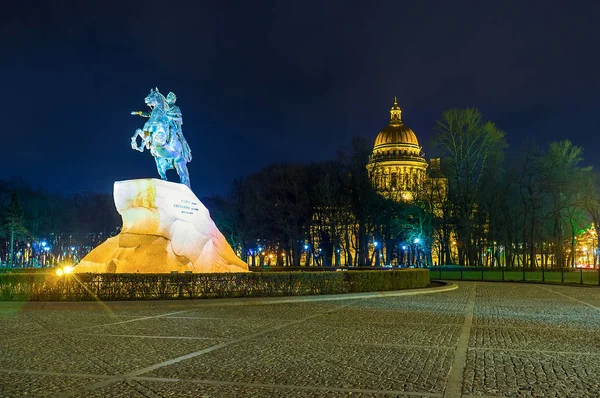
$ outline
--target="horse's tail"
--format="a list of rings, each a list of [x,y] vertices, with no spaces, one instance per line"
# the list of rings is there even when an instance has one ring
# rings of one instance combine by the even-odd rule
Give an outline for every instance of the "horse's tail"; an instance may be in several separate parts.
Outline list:
[[[191,162],[192,158],[192,155],[191,150],[189,146],[185,140],[184,141],[183,146],[184,158],[188,163]]]
[[[177,133],[177,136],[180,142],[182,150],[182,157],[186,162],[190,162],[192,159],[191,149],[190,148],[182,133]]]

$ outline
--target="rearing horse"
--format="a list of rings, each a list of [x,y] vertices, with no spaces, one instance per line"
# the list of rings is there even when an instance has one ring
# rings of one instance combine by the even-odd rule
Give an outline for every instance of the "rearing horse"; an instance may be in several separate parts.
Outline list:
[[[190,187],[190,181],[187,166],[187,162],[191,160],[189,151],[184,150],[184,143],[182,143],[182,138],[177,131],[172,130],[167,113],[169,106],[166,99],[157,89],[151,89],[149,96],[145,97],[145,102],[152,110],[147,121],[142,129],[137,129],[131,140],[131,145],[133,149],[143,152],[144,148],[149,149],[155,160],[158,172],[162,180],[167,180],[166,171],[170,169],[175,168],[180,178],[180,182]],[[138,148],[137,141],[138,135],[142,140],[141,144]],[[148,115],[141,112],[133,112],[144,116]]]

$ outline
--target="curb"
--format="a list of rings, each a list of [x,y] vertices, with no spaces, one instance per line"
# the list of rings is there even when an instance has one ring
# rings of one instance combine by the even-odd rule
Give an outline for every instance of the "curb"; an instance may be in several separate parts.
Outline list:
[[[213,302],[209,304],[221,303],[225,305],[255,305],[304,302],[327,301],[333,301],[390,297],[410,296],[424,294],[429,294],[446,292],[458,289],[458,285],[452,282],[440,281],[444,286],[413,289],[391,291],[375,292],[350,293],[326,295],[301,296],[250,298],[214,299],[201,299],[194,303],[201,305],[210,300]]]
[[[410,296],[424,294],[440,293],[454,290],[458,288],[457,284],[447,281],[436,281],[444,284],[443,286],[392,291],[352,293],[326,295],[269,297],[212,298],[208,299],[176,300],[152,300],[130,301],[107,301],[102,303],[109,307],[116,306],[123,308],[131,307],[146,308],[166,308],[170,307],[181,308],[183,304],[193,308],[205,306],[243,306],[290,303],[325,301],[334,301],[391,297]],[[99,303],[95,301],[74,301],[32,302],[0,301],[0,304],[8,304],[15,307],[33,309],[64,307],[68,305],[75,307],[95,307]]]

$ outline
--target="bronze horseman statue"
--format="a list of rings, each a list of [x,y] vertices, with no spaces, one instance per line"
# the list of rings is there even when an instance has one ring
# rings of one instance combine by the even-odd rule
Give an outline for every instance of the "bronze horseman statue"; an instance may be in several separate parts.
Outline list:
[[[190,187],[190,182],[187,164],[192,158],[190,149],[182,133],[182,115],[179,107],[175,105],[176,95],[171,91],[166,98],[157,89],[151,89],[150,94],[145,99],[145,103],[150,108],[150,112],[138,111],[131,112],[132,115],[139,115],[150,119],[144,125],[142,129],[137,129],[131,140],[131,145],[133,149],[143,152],[144,148],[148,149],[155,159],[158,172],[162,180],[167,180],[166,171],[175,168],[180,178],[180,182]],[[141,143],[138,147],[137,137],[141,137]]]

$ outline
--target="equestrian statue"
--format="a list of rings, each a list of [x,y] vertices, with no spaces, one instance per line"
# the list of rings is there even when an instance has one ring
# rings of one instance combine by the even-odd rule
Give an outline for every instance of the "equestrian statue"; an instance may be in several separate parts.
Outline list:
[[[150,108],[150,112],[138,111],[131,112],[132,115],[137,115],[148,118],[142,129],[137,129],[131,140],[131,147],[138,151],[143,152],[145,147],[154,156],[158,172],[162,180],[167,180],[166,171],[175,168],[180,178],[180,182],[190,187],[190,180],[187,165],[192,159],[191,151],[182,133],[182,115],[179,107],[175,105],[176,95],[171,91],[166,98],[156,89],[151,89],[150,93],[145,99],[146,105]],[[141,143],[138,147],[137,137],[141,137]]]

